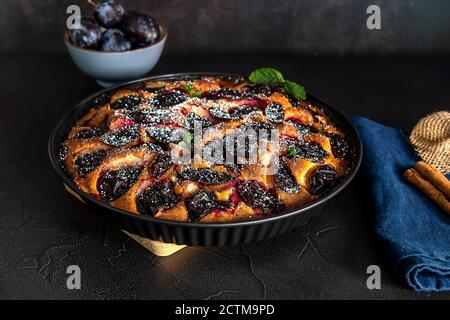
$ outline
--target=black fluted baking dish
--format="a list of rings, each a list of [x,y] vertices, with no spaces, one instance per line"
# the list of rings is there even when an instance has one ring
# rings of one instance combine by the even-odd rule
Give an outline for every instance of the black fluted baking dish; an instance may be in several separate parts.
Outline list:
[[[235,245],[257,241],[275,236],[290,230],[306,221],[313,214],[319,212],[320,206],[342,191],[354,177],[360,165],[362,157],[362,147],[360,139],[354,127],[345,115],[337,109],[328,105],[310,95],[308,98],[318,104],[337,127],[344,131],[354,149],[354,158],[353,171],[349,174],[327,194],[318,200],[314,201],[295,211],[270,216],[254,220],[235,222],[216,222],[212,223],[194,222],[184,222],[159,219],[148,216],[137,215],[108,205],[81,191],[61,167],[58,158],[61,144],[65,139],[70,129],[92,106],[93,100],[101,95],[121,89],[137,83],[148,81],[185,79],[200,76],[236,76],[231,74],[215,73],[182,73],[150,77],[125,83],[102,90],[86,98],[65,114],[52,131],[49,139],[48,148],[50,160],[56,172],[66,186],[83,200],[86,204],[96,208],[121,229],[145,238],[178,244],[210,246]]]

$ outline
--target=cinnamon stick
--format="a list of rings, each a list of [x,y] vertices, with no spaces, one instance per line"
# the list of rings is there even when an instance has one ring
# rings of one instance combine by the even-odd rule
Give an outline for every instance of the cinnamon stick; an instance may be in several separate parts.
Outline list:
[[[409,182],[420,190],[429,198],[444,210],[448,214],[450,214],[450,203],[442,193],[431,183],[423,178],[414,168],[411,168],[406,170],[403,177]]]
[[[422,161],[418,161],[415,166],[416,171],[420,173],[423,177],[431,183],[438,189],[446,196],[449,201],[450,199],[450,181],[438,170],[434,167]]]

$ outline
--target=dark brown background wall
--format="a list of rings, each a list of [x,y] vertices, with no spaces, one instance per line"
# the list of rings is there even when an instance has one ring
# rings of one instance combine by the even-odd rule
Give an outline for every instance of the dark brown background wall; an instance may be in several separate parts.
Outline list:
[[[319,55],[324,54],[379,54],[383,55],[396,54],[450,54],[450,1],[444,0],[279,0],[118,0],[130,9],[137,9],[148,13],[169,28],[169,39],[166,54],[206,53],[303,54]],[[73,0],[0,0],[0,53],[19,53],[23,52],[60,53],[65,51],[61,38],[68,4],[79,4],[84,12],[91,11],[87,1]],[[382,29],[371,31],[366,28],[366,9],[371,3],[381,6]]]

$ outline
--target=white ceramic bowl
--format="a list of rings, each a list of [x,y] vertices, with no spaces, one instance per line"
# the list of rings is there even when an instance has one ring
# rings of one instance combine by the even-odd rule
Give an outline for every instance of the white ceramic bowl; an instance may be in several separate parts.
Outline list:
[[[159,41],[147,47],[121,52],[106,52],[81,48],[69,43],[67,35],[64,36],[64,40],[69,53],[71,57],[80,70],[92,77],[96,79],[98,84],[105,87],[118,83],[139,78],[151,71],[158,61],[164,48],[167,37],[167,30],[162,26],[160,26],[161,34]]]

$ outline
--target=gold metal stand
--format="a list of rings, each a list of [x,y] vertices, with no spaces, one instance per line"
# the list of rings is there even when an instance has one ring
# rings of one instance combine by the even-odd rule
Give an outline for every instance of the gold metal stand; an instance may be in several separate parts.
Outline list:
[[[186,247],[186,245],[180,245],[172,243],[168,243],[160,241],[157,241],[141,237],[130,233],[124,230],[121,231],[144,247],[155,255],[160,256],[169,256],[182,249]],[[65,189],[72,195],[77,199],[83,203],[86,204],[84,200],[76,193],[65,184],[64,185]]]

